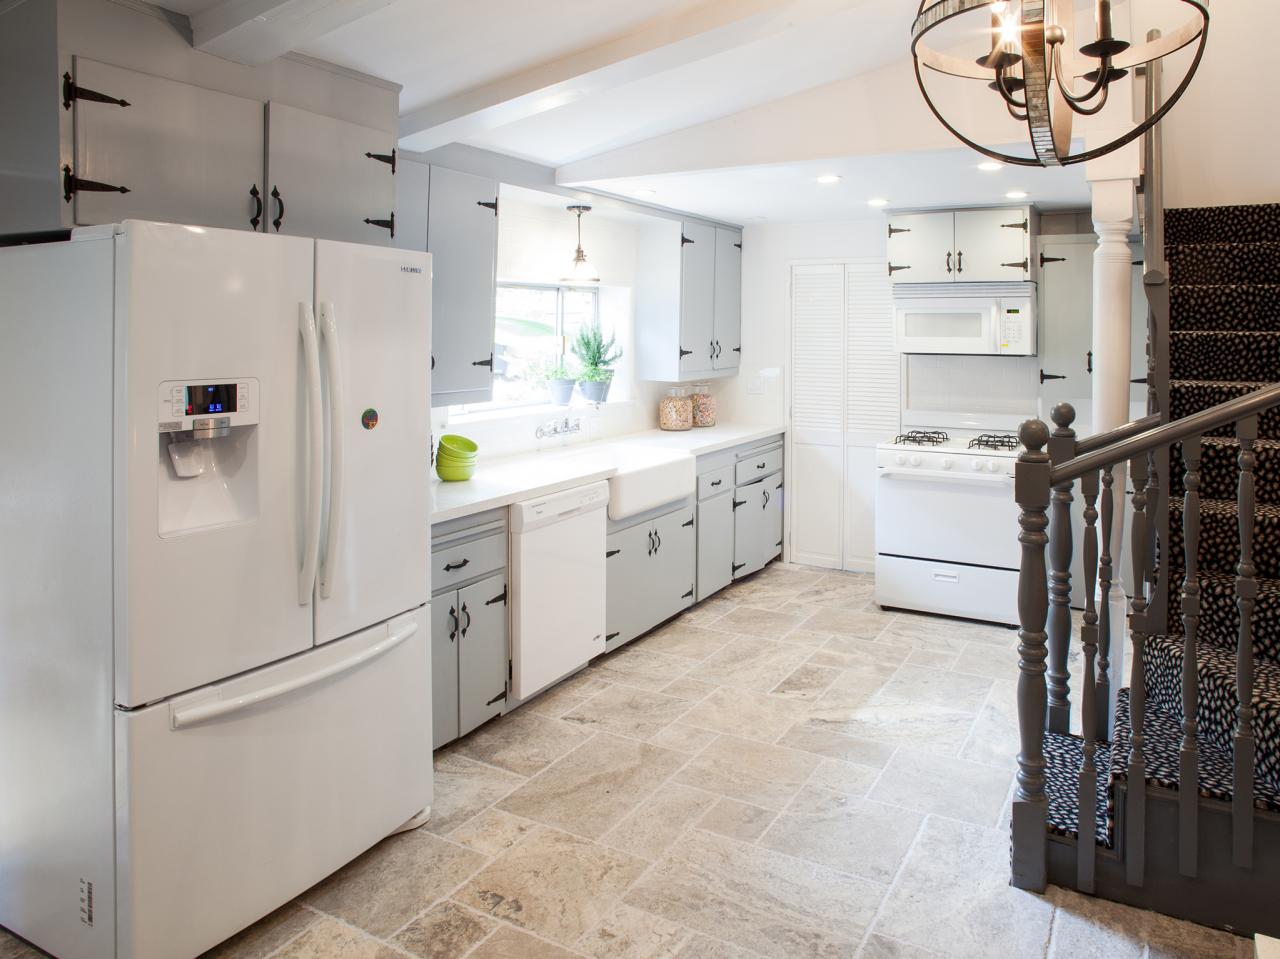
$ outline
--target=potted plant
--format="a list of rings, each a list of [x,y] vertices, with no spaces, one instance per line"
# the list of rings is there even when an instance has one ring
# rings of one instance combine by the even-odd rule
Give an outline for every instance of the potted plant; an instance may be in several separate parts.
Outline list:
[[[570,348],[583,367],[578,379],[579,388],[588,402],[599,403],[606,401],[613,374],[612,366],[622,357],[622,351],[616,348],[616,339],[612,335],[606,339],[600,329],[594,326],[583,326]]]
[[[544,371],[544,378],[547,385],[550,401],[553,405],[562,406],[569,406],[577,379],[562,361],[551,366]]]

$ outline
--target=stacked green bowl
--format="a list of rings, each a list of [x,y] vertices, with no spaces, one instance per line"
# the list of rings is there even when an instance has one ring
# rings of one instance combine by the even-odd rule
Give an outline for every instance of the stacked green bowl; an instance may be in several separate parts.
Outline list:
[[[454,434],[441,435],[436,456],[436,471],[441,480],[451,482],[469,480],[474,475],[479,447],[475,442],[462,436]]]

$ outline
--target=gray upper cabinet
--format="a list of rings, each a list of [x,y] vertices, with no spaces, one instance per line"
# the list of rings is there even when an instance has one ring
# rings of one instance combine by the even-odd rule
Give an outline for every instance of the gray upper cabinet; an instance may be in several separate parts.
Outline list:
[[[715,369],[735,369],[741,364],[741,340],[742,232],[717,226],[716,231],[714,314],[712,364]]]
[[[400,250],[425,251],[427,247],[427,230],[429,201],[430,165],[400,157],[394,179],[395,198],[396,234],[391,244]]]
[[[507,601],[508,595],[506,573],[502,572],[460,589],[456,597],[459,605],[458,679],[459,735],[464,735],[501,712],[505,704],[508,656]]]
[[[267,103],[265,228],[267,232],[387,246],[393,240],[395,191],[393,178],[395,135],[335,119],[275,102]]]
[[[433,255],[433,399],[433,406],[487,401],[491,398],[495,313],[498,183],[490,179],[435,166],[430,171],[427,248]]]
[[[64,171],[64,185],[74,203],[74,222],[81,225],[115,222],[128,218],[149,219],[250,230],[263,195],[263,103],[76,57],[73,61],[73,74],[62,82],[64,99],[74,112],[74,170]]]
[[[715,275],[717,236],[715,227],[687,221],[682,226],[682,277],[681,281],[679,365],[682,374],[713,370],[715,303],[716,284]]]
[[[954,278],[954,214],[949,211],[940,213],[897,214],[889,216],[887,250],[889,271],[894,282],[917,283],[953,282]]]
[[[1033,206],[890,215],[888,219],[888,269],[895,283],[992,282],[1035,280],[1039,269],[1032,256],[1038,229],[1038,214]]]

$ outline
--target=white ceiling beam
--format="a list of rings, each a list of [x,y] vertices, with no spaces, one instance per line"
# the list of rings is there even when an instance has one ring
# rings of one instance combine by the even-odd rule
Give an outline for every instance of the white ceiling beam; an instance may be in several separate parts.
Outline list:
[[[869,0],[713,0],[685,13],[658,18],[633,33],[411,111],[401,117],[400,144],[403,148],[425,152],[509,124],[594,94],[720,53],[795,25]]]
[[[236,62],[252,65],[260,65],[388,5],[393,0],[225,0],[192,17],[193,46],[197,49]]]

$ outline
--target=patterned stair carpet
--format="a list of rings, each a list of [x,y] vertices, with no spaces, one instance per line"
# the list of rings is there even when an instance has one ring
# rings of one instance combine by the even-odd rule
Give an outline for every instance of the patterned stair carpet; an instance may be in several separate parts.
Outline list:
[[[1280,204],[1166,211],[1166,256],[1171,276],[1170,415],[1176,420],[1280,381]],[[1236,569],[1239,558],[1238,463],[1239,443],[1231,426],[1203,438],[1201,450],[1199,573],[1201,612],[1197,632],[1199,795],[1230,802],[1233,789],[1233,743],[1236,726],[1236,651],[1240,621],[1236,600]],[[1280,408],[1260,415],[1255,477],[1254,550],[1258,595],[1253,621],[1254,688],[1252,729],[1256,744],[1254,802],[1257,808],[1280,812]],[[1180,596],[1186,578],[1185,545],[1182,528],[1185,460],[1179,443],[1171,455],[1168,636],[1149,637],[1146,647],[1145,780],[1151,785],[1178,791],[1182,733],[1181,682],[1185,641]],[[1079,737],[1051,734],[1045,738],[1050,832],[1077,838],[1078,785],[1084,747]],[[1108,847],[1116,843],[1112,784],[1127,782],[1131,731],[1129,689],[1120,692],[1113,742],[1098,746],[1097,842]]]

